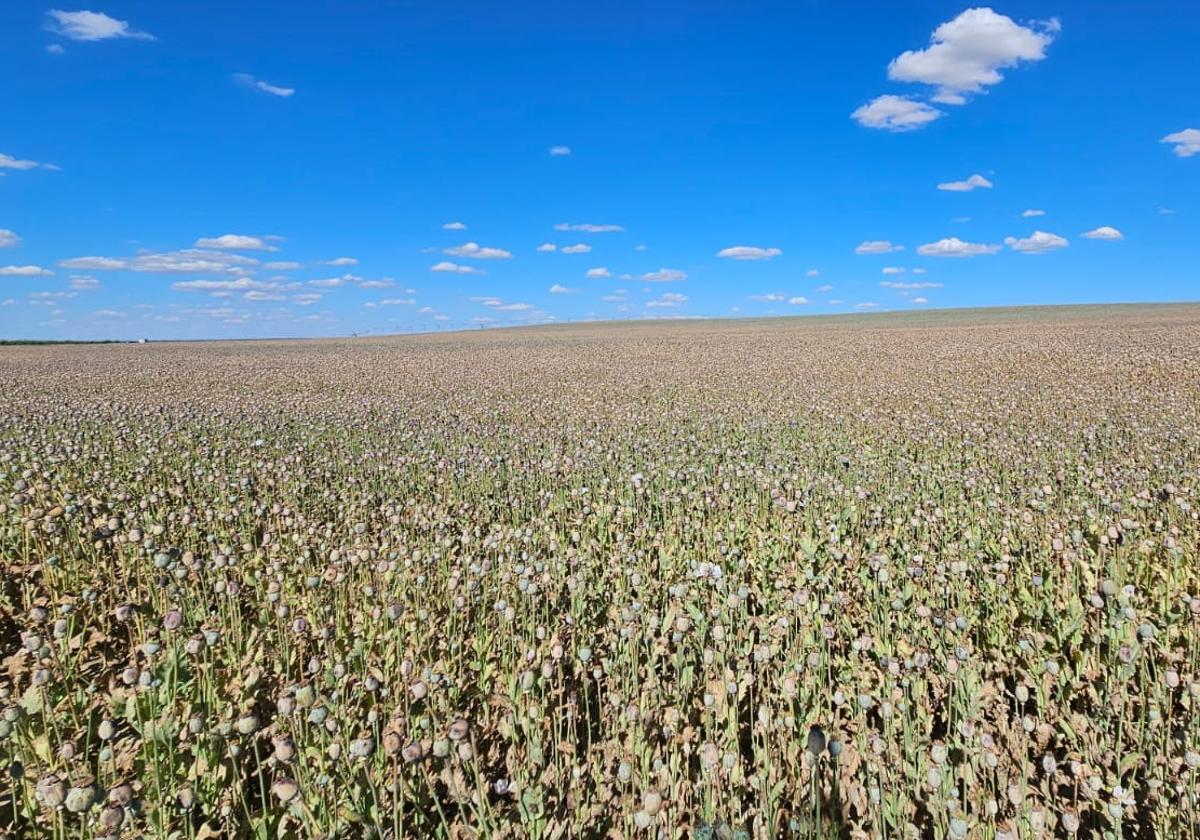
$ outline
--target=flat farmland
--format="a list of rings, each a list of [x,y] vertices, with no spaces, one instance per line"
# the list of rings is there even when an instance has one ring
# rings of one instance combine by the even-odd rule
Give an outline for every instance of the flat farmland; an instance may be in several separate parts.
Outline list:
[[[850,837],[857,838],[1196,837],[1200,784],[1200,305],[973,310],[795,319],[582,324],[402,337],[0,348],[0,827],[18,837]]]

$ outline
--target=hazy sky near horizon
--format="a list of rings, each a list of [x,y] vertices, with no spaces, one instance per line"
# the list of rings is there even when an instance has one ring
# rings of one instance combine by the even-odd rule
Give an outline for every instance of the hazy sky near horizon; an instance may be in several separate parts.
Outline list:
[[[988,7],[945,2],[575,3],[159,3],[106,0],[62,8],[16,0],[0,8],[0,255],[0,338],[207,338],[382,333],[589,319],[779,315],[966,306],[1199,299],[1200,227],[1200,7],[1194,2],[1018,2]]]

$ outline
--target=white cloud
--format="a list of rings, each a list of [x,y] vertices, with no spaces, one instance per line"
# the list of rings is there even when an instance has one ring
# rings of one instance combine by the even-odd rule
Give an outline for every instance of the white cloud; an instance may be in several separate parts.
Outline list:
[[[0,267],[0,276],[41,277],[48,276],[52,276],[53,272],[36,265],[10,265]]]
[[[526,303],[502,303],[493,307],[498,311],[503,311],[518,312],[529,311],[534,309],[533,305]]]
[[[445,254],[464,258],[479,259],[507,259],[512,257],[511,253],[504,249],[489,247],[483,247],[474,242],[468,242],[462,245],[444,249]]]
[[[442,228],[446,230],[451,230],[458,231],[467,229],[467,225],[459,221],[452,221],[442,225]]]
[[[254,302],[279,301],[286,300],[286,296],[276,293],[255,290],[251,290],[243,295],[243,300]]]
[[[588,269],[585,276],[592,279],[597,279],[608,278],[612,276],[611,272],[606,267],[598,267],[596,268]]]
[[[273,251],[278,249],[274,246],[269,244],[259,237],[246,235],[232,234],[226,234],[213,238],[200,238],[195,243],[195,248],[209,248],[235,250],[250,250]]]
[[[343,256],[329,260],[322,261],[323,265],[338,267],[347,266],[353,266],[358,264],[358,258]]]
[[[14,247],[18,245],[22,242],[22,238],[11,230],[5,229],[0,229],[0,248],[7,247]]]
[[[45,45],[45,51],[51,55],[61,55],[65,53],[65,49],[62,45],[55,43]]]
[[[820,271],[814,268],[806,271],[806,277],[814,278],[820,276]]]
[[[779,302],[786,299],[786,295],[779,293],[766,293],[764,294],[756,294],[748,296],[750,300],[761,302]]]
[[[412,298],[385,298],[378,301],[378,306],[414,305],[416,301]]]
[[[855,248],[855,253],[861,255],[890,253],[904,250],[904,246],[894,244],[887,240],[869,240],[861,243]]]
[[[1033,254],[1038,254],[1062,248],[1068,247],[1068,241],[1064,238],[1055,234],[1041,231],[1036,231],[1027,238],[1006,237],[1004,243],[1014,250],[1022,253]]]
[[[294,296],[292,300],[299,305],[304,306],[308,306],[314,304],[322,299],[323,295],[320,293],[302,293]]]
[[[553,243],[545,242],[536,247],[537,252],[553,252],[557,250],[557,246]]]
[[[86,291],[87,290],[97,290],[101,288],[101,284],[97,278],[86,275],[71,275],[69,278],[69,287],[74,290]]]
[[[270,281],[260,281],[244,277],[230,280],[216,280],[206,279],[176,282],[171,284],[172,289],[178,291],[201,291],[216,292],[255,291],[276,291],[298,287],[299,283],[290,283],[286,284]]]
[[[236,73],[232,75],[236,82],[242,85],[267,94],[284,98],[292,96],[295,92],[295,88],[291,88],[274,85],[262,80],[256,78],[250,74],[240,73]]]
[[[66,268],[88,270],[126,270],[144,273],[198,273],[243,274],[249,272],[249,267],[258,265],[258,261],[252,258],[219,250],[195,249],[184,249],[179,251],[158,253],[152,252],[140,253],[133,257],[121,258],[102,256],[87,256],[61,260],[59,266]]]
[[[603,302],[625,302],[628,298],[622,294],[610,294],[601,296],[600,300]]]
[[[567,156],[571,155],[572,151],[570,147],[565,145],[557,145],[549,147],[549,154],[554,157]]]
[[[823,293],[827,293],[833,291],[834,287],[832,285],[827,284],[817,287],[816,291]]]
[[[680,306],[688,301],[689,298],[686,295],[678,293],[664,293],[659,298],[649,301],[645,304],[646,308],[672,308]]]
[[[808,298],[801,296],[794,296],[789,299],[788,302],[791,305],[805,305],[809,303]]]
[[[644,251],[648,250],[648,246],[644,244],[639,244],[634,247],[634,251]]]
[[[1200,129],[1190,128],[1167,135],[1159,142],[1174,144],[1173,152],[1183,159],[1200,153]]]
[[[1045,216],[1047,211],[1032,208],[1024,210],[1021,215],[1025,218]]]
[[[922,245],[917,248],[917,253],[924,256],[959,258],[972,257],[977,255],[994,254],[1000,250],[1000,245],[971,243],[959,239],[955,237],[949,237],[930,243]]]
[[[552,294],[567,294],[576,293],[578,289],[569,288],[560,284],[553,284],[548,291]]]
[[[927,270],[921,267],[917,267],[912,270],[912,274],[922,275],[926,274]]]
[[[973,174],[964,180],[939,183],[937,186],[937,190],[957,192],[968,192],[980,188],[989,189],[993,187],[993,183],[986,178],[978,174]]]
[[[928,303],[927,298],[920,296],[913,298],[911,302],[914,304],[924,304]]]
[[[905,273],[905,268],[901,267],[889,266],[883,268],[881,273],[885,275],[897,275]]]
[[[985,7],[968,9],[952,20],[941,24],[931,35],[929,48],[904,52],[889,64],[888,75],[891,80],[928,84],[938,88],[933,100],[945,104],[962,105],[965,101],[965,94],[978,92],[1003,80],[1000,70],[1013,67],[1023,61],[1036,62],[1045,58],[1045,51],[1060,29],[1058,21],[1033,22],[1029,27],[1019,25],[1010,18]]]
[[[360,282],[362,278],[348,273],[338,277],[334,277],[310,280],[306,282],[308,286],[316,288],[335,288],[350,284],[354,284]]]
[[[563,232],[570,231],[594,233],[619,232],[625,232],[624,226],[613,224],[603,224],[581,223],[573,224],[563,222],[554,225],[554,230]]]
[[[387,277],[378,279],[367,279],[358,281],[356,285],[360,288],[369,289],[390,288],[395,286],[395,281]]]
[[[89,42],[122,38],[142,40],[156,40],[149,33],[132,30],[127,22],[113,18],[105,14],[89,11],[70,12],[58,10],[51,10],[47,13],[52,20],[49,24],[50,30],[70,40]]]
[[[571,246],[566,246],[561,249],[561,253],[566,254],[588,253],[592,250],[591,246],[583,243],[579,243]]]
[[[57,171],[60,168],[52,164],[41,163],[37,161],[25,159],[19,159],[0,152],[0,169],[10,169],[22,171],[40,167]]]
[[[91,316],[101,319],[120,319],[128,317],[127,313],[118,310],[110,309],[101,309],[93,312]]]
[[[879,308],[879,304],[875,302],[868,301],[855,304],[855,308],[859,310],[870,310]]]
[[[298,262],[292,261],[276,261],[265,263],[263,267],[268,270],[283,271],[299,269],[302,265]]]
[[[910,290],[932,288],[942,288],[944,284],[937,282],[911,282],[889,281],[880,281],[879,286],[886,288],[890,288],[900,290]]]
[[[1123,235],[1117,228],[1109,226],[1101,226],[1083,233],[1082,236],[1088,239],[1110,241],[1117,241],[1125,239]]]
[[[899,132],[915,130],[941,117],[943,112],[925,103],[901,96],[891,95],[882,95],[859,107],[851,115],[859,124],[865,127]]]
[[[473,274],[485,274],[482,270],[472,266],[458,264],[448,261],[441,261],[431,266],[429,271],[443,273]]]
[[[642,274],[641,279],[651,282],[666,282],[681,281],[687,278],[686,272],[677,269],[667,268],[660,268],[659,270]]]
[[[717,257],[739,260],[749,260],[753,261],[768,260],[783,254],[779,248],[766,248],[740,245],[724,248],[717,253]]]

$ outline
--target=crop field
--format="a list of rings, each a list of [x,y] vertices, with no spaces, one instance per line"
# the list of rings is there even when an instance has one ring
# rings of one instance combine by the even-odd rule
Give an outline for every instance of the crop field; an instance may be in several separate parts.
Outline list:
[[[1200,837],[1200,305],[1001,310],[776,320],[579,325],[393,338],[0,348],[0,833],[15,837],[877,838]]]

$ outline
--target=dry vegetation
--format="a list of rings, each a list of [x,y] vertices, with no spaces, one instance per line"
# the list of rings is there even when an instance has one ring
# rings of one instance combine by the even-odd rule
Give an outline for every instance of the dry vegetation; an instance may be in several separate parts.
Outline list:
[[[1200,745],[1200,307],[982,312],[943,316],[555,328],[399,339],[0,349],[0,658],[0,829],[21,837],[938,837],[1197,837]]]

